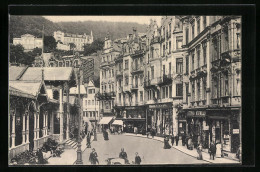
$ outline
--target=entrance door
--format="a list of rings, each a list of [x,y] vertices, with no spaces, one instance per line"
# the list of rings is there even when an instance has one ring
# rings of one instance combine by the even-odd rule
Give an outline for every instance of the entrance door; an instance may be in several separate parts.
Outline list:
[[[33,150],[34,146],[34,113],[31,111],[29,111],[29,150]]]

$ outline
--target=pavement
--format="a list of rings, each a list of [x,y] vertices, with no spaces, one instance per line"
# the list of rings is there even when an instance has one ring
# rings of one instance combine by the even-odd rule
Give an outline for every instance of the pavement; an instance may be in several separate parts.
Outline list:
[[[203,160],[208,162],[211,163],[229,164],[240,164],[240,162],[238,161],[225,158],[215,158],[214,160],[210,159],[210,157],[208,153],[204,152],[202,152]],[[178,146],[174,145],[172,147],[177,150],[181,152],[186,154],[195,158],[197,158],[198,154],[196,150],[197,149],[189,150],[188,150],[186,146],[182,146],[182,142],[183,141],[179,140]],[[148,138],[147,137],[146,135],[136,134],[128,133],[124,133],[124,135],[130,136],[141,137],[143,138],[157,140],[157,141],[164,142],[164,138],[155,136],[153,139],[150,135]]]
[[[109,140],[105,141],[102,134],[97,134],[98,141],[93,141],[93,136],[91,146],[96,149],[97,154],[98,152],[99,165],[106,165],[106,159],[118,157],[121,148],[124,148],[128,155],[129,162],[132,163],[135,157],[135,152],[138,152],[142,160],[142,164],[146,165],[151,164],[213,164],[239,164],[239,162],[237,161],[224,158],[215,158],[215,160],[211,160],[208,153],[202,151],[203,160],[197,160],[197,150],[188,150],[184,145],[183,147],[180,139],[178,147],[175,145],[171,147],[174,149],[163,149],[163,142],[164,138],[155,136],[153,139],[150,135],[148,139],[146,135],[126,133],[119,135],[109,135]],[[48,159],[48,165],[74,165],[77,158],[77,154],[76,149],[68,148],[61,155],[61,157],[52,157]],[[82,155],[83,165],[91,165],[88,159],[90,153],[92,149],[86,147],[86,138],[84,138],[82,142]]]

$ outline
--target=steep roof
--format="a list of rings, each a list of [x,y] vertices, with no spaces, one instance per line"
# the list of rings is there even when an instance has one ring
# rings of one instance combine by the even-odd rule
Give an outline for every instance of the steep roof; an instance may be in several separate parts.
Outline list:
[[[36,97],[31,94],[26,93],[22,91],[11,86],[9,86],[9,93],[10,95],[22,97],[35,99]]]
[[[11,90],[18,90],[22,93],[25,93],[32,96],[36,98],[41,91],[42,91],[43,95],[44,94],[46,93],[46,89],[44,83],[40,81],[23,81],[17,80],[19,81],[9,81],[9,89],[11,86]],[[43,92],[42,90],[43,88]]]
[[[19,79],[19,76],[25,71],[27,67],[12,66],[10,66],[9,69],[9,80],[15,80]]]
[[[22,81],[29,80],[41,80],[42,78],[42,69],[44,69],[44,80],[47,81],[66,81],[70,80],[70,78],[73,72],[73,68],[71,67],[46,67],[42,68],[38,67],[29,67],[25,73],[23,75],[20,80],[24,80]]]

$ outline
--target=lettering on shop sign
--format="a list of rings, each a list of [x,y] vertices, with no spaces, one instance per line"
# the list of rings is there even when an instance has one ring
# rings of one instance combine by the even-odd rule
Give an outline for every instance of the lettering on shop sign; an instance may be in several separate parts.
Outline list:
[[[239,134],[239,129],[233,129],[233,134]]]
[[[204,111],[196,111],[196,116],[203,116],[203,118],[206,114],[206,112]]]
[[[155,105],[149,105],[149,108],[171,108],[171,105],[165,104],[159,104]]]
[[[204,125],[203,130],[209,130],[209,126],[205,126]]]

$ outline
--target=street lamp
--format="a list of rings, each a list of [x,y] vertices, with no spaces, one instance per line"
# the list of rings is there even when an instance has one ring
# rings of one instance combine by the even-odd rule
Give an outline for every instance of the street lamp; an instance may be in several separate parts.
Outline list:
[[[96,115],[96,93],[95,96],[95,122],[94,133],[94,137],[93,141],[97,141],[97,137],[96,128],[97,124]]]
[[[81,109],[80,98],[81,100],[80,95],[80,69],[78,69],[77,77],[78,81],[78,100],[79,108],[78,123],[78,141],[77,139],[78,143],[77,156],[76,164],[83,164],[82,158],[81,143],[81,138],[80,133],[81,135]]]

